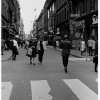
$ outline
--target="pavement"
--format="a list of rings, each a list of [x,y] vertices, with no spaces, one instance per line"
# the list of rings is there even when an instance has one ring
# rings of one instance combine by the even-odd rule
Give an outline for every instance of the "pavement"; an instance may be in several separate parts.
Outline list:
[[[10,99],[9,100],[50,100],[52,99],[43,99],[40,98],[42,94],[44,97],[43,93],[45,93],[46,96],[48,93],[50,98],[52,95],[53,99],[52,100],[94,100],[98,100],[95,98],[93,98],[93,94],[95,94],[97,98],[98,92],[98,84],[97,80],[98,78],[98,74],[94,72],[94,65],[92,62],[82,61],[69,61],[68,68],[68,73],[65,73],[64,70],[62,63],[61,51],[56,51],[56,50],[52,48],[49,48],[45,51],[44,56],[44,57],[42,65],[38,64],[38,57],[36,57],[35,61],[35,65],[30,64],[29,62],[29,58],[27,57],[26,56],[26,51],[25,49],[21,49],[19,50],[19,54],[16,59],[16,61],[14,61],[10,60],[2,63],[2,86],[2,94],[4,94],[8,93],[10,97]],[[82,58],[78,58],[71,56],[70,56],[70,59],[80,59]],[[80,92],[77,93],[74,93],[74,89],[75,89]],[[5,96],[6,95],[2,96],[7,98],[2,100],[8,100],[7,97],[7,95]],[[6,56],[6,52],[10,54],[10,51],[6,51],[4,56]],[[81,95],[83,95],[83,94],[85,95],[80,98],[77,98]],[[39,99],[33,98],[37,96],[38,97],[41,99]],[[70,82],[72,86],[69,86],[68,82]],[[36,94],[34,96],[34,93],[38,93]],[[88,96],[90,98],[87,98],[87,94]],[[84,87],[83,85],[84,83]],[[9,88],[10,86],[10,90]],[[88,87],[88,91],[87,89]]]
[[[88,55],[88,52],[86,57],[86,53],[82,56],[80,51],[72,49],[71,50],[70,56],[71,54],[72,56],[77,58],[77,60],[81,60],[92,61],[93,59],[93,57]],[[4,55],[1,56],[2,62],[7,61],[10,59],[11,59],[11,54],[12,54],[11,50],[7,51],[4,51]],[[54,50],[60,51],[62,50],[58,47]],[[47,46],[48,48],[52,48],[53,50],[53,46]]]

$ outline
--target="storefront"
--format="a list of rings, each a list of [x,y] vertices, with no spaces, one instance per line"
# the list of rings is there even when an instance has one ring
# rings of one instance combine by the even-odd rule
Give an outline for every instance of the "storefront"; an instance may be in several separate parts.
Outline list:
[[[94,40],[98,40],[98,20],[97,15],[94,14],[92,17],[92,21],[91,30],[91,36],[92,36]]]
[[[95,12],[90,13],[80,17],[81,18],[79,18],[76,20],[80,21],[84,20],[85,22],[84,35],[84,37],[86,42],[87,44],[87,42],[89,38],[89,37],[93,37],[95,39],[99,38],[98,37],[98,19],[97,21],[98,17],[98,11],[93,11]]]
[[[78,18],[77,19],[76,21],[74,20],[75,21],[71,20],[70,23],[70,27],[71,39],[73,47],[79,47],[80,46],[79,42],[80,43],[79,41],[82,39],[84,39],[86,43],[86,47],[87,46],[87,42],[89,38],[90,37],[91,37],[96,40],[98,39],[98,19],[97,21],[98,17],[98,11],[94,11],[94,12],[87,14]]]
[[[85,35],[84,31],[85,27],[85,21],[84,20],[80,21],[70,20],[70,35],[72,46],[74,49],[80,50],[80,47],[81,39],[84,39],[85,41]]]
[[[2,22],[1,33],[1,37],[6,40],[9,36],[9,32],[7,24],[8,26],[8,24],[7,20],[2,16]]]

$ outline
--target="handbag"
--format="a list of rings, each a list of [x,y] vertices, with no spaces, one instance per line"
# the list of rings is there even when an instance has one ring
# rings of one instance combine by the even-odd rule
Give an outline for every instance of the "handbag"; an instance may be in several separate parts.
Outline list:
[[[26,54],[26,56],[30,57],[31,55],[32,57],[32,48],[28,48]]]

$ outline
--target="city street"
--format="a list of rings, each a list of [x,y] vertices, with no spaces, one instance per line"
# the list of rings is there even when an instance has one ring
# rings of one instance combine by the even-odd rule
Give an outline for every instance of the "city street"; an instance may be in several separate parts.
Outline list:
[[[26,50],[21,48],[19,50],[19,54],[17,57],[16,61],[9,60],[5,61],[2,62],[2,100],[97,100],[98,90],[98,73],[94,72],[94,65],[92,61],[89,61],[79,60],[79,58],[76,58],[72,56],[70,56],[69,60],[68,69],[68,73],[65,73],[64,70],[62,63],[61,52],[56,50],[52,48],[47,48],[47,50],[45,52],[44,57],[43,64],[39,65],[38,63],[37,56],[35,60],[36,65],[33,65],[29,63],[29,59],[26,55]]]

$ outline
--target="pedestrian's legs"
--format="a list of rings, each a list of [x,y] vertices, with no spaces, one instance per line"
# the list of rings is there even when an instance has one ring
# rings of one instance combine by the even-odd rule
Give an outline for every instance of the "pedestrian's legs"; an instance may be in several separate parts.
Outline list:
[[[16,54],[14,54],[13,59],[14,60],[16,60]]]
[[[40,61],[42,64],[43,58],[44,51],[41,51],[40,57]]]
[[[92,53],[94,57],[95,54],[95,49],[92,49]]]
[[[98,63],[95,63],[95,72],[97,72],[97,69]]]
[[[83,51],[81,51],[81,55],[83,55]]]
[[[4,50],[2,46],[1,48],[2,56],[4,54]]]
[[[35,61],[34,63],[35,57],[33,57],[33,65],[35,65]]]
[[[32,64],[32,57],[30,57],[30,64]]]
[[[63,65],[64,65],[65,72],[67,72],[68,60],[68,56],[62,56]]]
[[[14,53],[12,49],[12,60],[14,60]]]
[[[92,47],[90,47],[90,54],[92,57]]]
[[[90,52],[91,54],[90,50],[91,52],[91,47],[89,47],[89,56],[91,55]]]
[[[41,54],[40,50],[38,50],[38,61],[40,64],[40,60]]]

